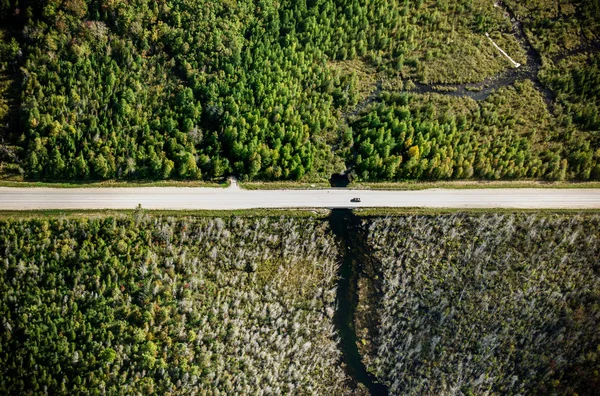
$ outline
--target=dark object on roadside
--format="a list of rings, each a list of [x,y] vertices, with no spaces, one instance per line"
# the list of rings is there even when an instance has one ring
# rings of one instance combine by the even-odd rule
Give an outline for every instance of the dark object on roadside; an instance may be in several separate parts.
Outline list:
[[[361,202],[361,199],[357,197],[356,198],[352,198],[351,201],[352,202]]]

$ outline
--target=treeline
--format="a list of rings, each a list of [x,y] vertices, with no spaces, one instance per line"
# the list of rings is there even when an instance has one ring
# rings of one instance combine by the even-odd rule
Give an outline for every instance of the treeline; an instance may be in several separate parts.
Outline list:
[[[336,247],[324,221],[313,218],[169,218],[149,217],[138,211],[133,217],[57,218],[0,221],[0,394],[75,394],[79,393],[138,394],[301,394],[346,393],[348,379],[338,363],[340,358],[332,322],[337,274]]]
[[[482,104],[466,99],[450,101],[435,95],[422,96],[405,93],[386,93],[382,95],[384,101],[356,119],[346,133],[348,163],[353,165],[354,173],[360,180],[441,179],[459,179],[472,178],[496,180],[500,179],[543,178],[551,180],[577,179],[584,180],[600,178],[600,154],[595,136],[565,128],[549,115],[541,98],[530,81],[497,92]]]

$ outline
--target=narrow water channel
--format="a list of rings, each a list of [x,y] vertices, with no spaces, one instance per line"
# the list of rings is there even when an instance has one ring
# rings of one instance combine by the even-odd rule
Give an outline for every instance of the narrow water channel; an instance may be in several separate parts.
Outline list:
[[[339,334],[342,357],[349,375],[353,380],[364,385],[369,391],[371,395],[388,395],[388,388],[377,380],[374,375],[368,372],[363,363],[356,343],[357,339],[355,325],[355,314],[358,303],[358,281],[361,269],[361,258],[365,251],[365,247],[360,245],[362,239],[357,237],[360,224],[359,218],[349,209],[333,209],[330,216],[330,224],[332,231],[340,242],[342,259],[337,290],[337,304],[334,322]]]

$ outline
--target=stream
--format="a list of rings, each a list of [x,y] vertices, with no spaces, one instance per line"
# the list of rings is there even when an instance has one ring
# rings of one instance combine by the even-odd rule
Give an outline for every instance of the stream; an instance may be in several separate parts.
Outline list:
[[[436,84],[428,85],[415,82],[416,88],[410,92],[421,93],[435,93],[458,97],[469,97],[475,100],[484,100],[492,94],[496,89],[506,86],[513,85],[516,81],[528,79],[532,81],[536,87],[542,94],[549,109],[552,104],[554,97],[553,92],[542,85],[538,78],[538,73],[542,65],[542,60],[540,54],[534,49],[526,35],[522,24],[517,18],[511,9],[502,2],[495,3],[511,21],[514,35],[526,52],[527,60],[527,64],[523,65],[519,68],[512,68],[498,75],[490,77],[480,83],[474,84]],[[451,87],[452,91],[443,90]]]
[[[333,234],[337,237],[340,244],[340,255],[342,255],[342,264],[339,271],[340,278],[338,282],[336,301],[336,311],[334,317],[334,323],[340,337],[340,346],[347,373],[355,382],[355,387],[361,384],[367,388],[371,395],[389,395],[387,386],[379,382],[374,375],[368,372],[363,362],[357,346],[357,338],[355,326],[355,315],[358,302],[358,280],[361,272],[364,259],[369,250],[364,238],[359,238],[360,226],[360,219],[349,209],[332,209],[329,221]]]
[[[426,84],[414,81],[411,89],[401,91],[410,94],[426,94],[431,93],[455,97],[467,97],[477,101],[484,101],[493,93],[500,88],[513,85],[518,81],[531,80],[536,88],[541,94],[548,110],[551,115],[554,111],[555,94],[540,82],[538,74],[542,66],[542,59],[540,54],[532,45],[526,34],[522,23],[511,9],[501,1],[494,3],[511,22],[513,33],[526,53],[527,63],[518,68],[512,68],[496,75],[489,77],[478,83],[466,83],[462,84],[448,83]],[[344,115],[345,120],[353,119],[373,103],[381,102],[382,82],[378,81],[375,88],[369,96]],[[346,187],[351,181],[347,176],[354,167],[354,158],[343,174],[333,175],[330,181],[332,187]],[[600,41],[580,47],[576,52],[600,50]],[[405,86],[409,81],[403,81]],[[356,150],[353,155],[356,156]]]
[[[451,83],[439,83],[425,84],[413,80],[414,87],[403,92],[418,94],[434,93],[454,97],[468,97],[478,102],[486,99],[499,88],[512,85],[516,82],[528,79],[532,81],[537,89],[541,92],[548,108],[552,113],[553,102],[555,97],[553,92],[541,84],[538,78],[538,73],[542,66],[542,60],[540,54],[534,49],[525,33],[523,25],[509,7],[501,1],[495,3],[511,22],[514,35],[526,53],[527,63],[518,68],[512,68],[494,76],[489,77],[478,83],[465,83],[461,84]],[[351,111],[346,114],[346,118],[353,117],[357,115],[371,103],[380,101],[380,95],[382,91],[381,81],[379,81],[371,94]],[[575,53],[590,48],[600,48],[600,42],[593,45],[580,48]],[[409,82],[403,81],[405,85]]]

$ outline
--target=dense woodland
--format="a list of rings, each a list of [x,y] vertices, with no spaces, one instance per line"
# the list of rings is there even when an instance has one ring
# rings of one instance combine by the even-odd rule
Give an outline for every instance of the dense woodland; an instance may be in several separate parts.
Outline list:
[[[14,37],[10,37],[9,33],[0,26],[0,175],[14,173],[19,174],[23,172],[23,169],[19,167],[19,158],[18,153],[20,149],[11,133],[18,129],[18,100],[20,93],[18,86],[18,78],[19,60],[22,54],[18,42]]]
[[[257,1],[177,0],[173,1],[31,0],[5,0],[0,3],[0,20],[6,28],[0,35],[0,161],[2,169],[32,179],[64,180],[143,179],[214,179],[233,173],[245,179],[282,180],[326,180],[332,172],[356,168],[356,176],[365,180],[479,178],[490,179],[504,178],[599,179],[596,169],[599,161],[598,60],[586,51],[596,48],[600,11],[597,2],[570,0],[555,2],[506,2],[522,22],[528,39],[543,58],[541,81],[556,94],[556,104],[541,113],[523,114],[519,104],[502,106],[493,100],[479,103],[481,116],[468,115],[464,125],[444,119],[438,127],[430,117],[417,116],[422,99],[402,100],[412,115],[406,127],[415,129],[414,143],[401,139],[401,132],[373,121],[373,127],[383,129],[385,148],[369,149],[366,139],[377,140],[364,118],[397,111],[397,105],[375,94],[376,81],[385,81],[395,96],[415,84],[444,84],[451,92],[452,84],[491,81],[512,67],[488,39],[485,32],[517,61],[530,68],[523,44],[516,37],[510,17],[490,0],[430,1],[347,0]],[[368,107],[358,120],[348,116],[372,94],[384,107]],[[530,126],[516,129],[505,120],[520,117]],[[549,116],[553,121],[543,133],[533,126]],[[429,148],[427,134],[436,136],[437,151]],[[494,95],[510,99],[510,85]],[[494,156],[497,150],[523,153]],[[459,106],[462,99],[449,96]]]
[[[594,132],[595,147],[598,147],[600,124],[600,53],[584,54],[562,59],[548,67],[541,76],[544,82],[556,93],[559,103],[564,106],[566,115],[565,122],[566,127],[573,122],[579,125],[582,129]]]
[[[478,214],[410,215],[366,220],[362,223],[368,230],[369,242],[379,263],[380,295],[379,327],[377,336],[364,341],[370,346],[364,356],[367,367],[389,386],[392,394],[414,395],[431,394],[542,394],[595,395],[600,387],[600,275],[600,216],[595,214],[567,215],[522,213],[518,214]],[[362,298],[358,307],[373,306],[378,303]]]
[[[325,221],[314,218],[181,218],[148,217],[139,212],[134,216],[13,220],[0,220],[0,394],[135,394],[308,394],[345,393],[348,379],[342,369],[332,322],[337,274],[336,247]]]
[[[584,180],[600,178],[600,150],[594,142],[599,141],[596,133],[578,131],[572,125],[568,127],[549,114],[542,97],[529,80],[499,90],[483,102],[477,102],[469,98],[450,98],[437,95],[413,95],[405,93],[383,93],[383,102],[372,107],[354,121],[345,136],[348,148],[346,159],[355,164],[353,171],[360,180],[443,179],[477,178],[494,180],[530,178],[554,180],[577,179]]]

